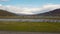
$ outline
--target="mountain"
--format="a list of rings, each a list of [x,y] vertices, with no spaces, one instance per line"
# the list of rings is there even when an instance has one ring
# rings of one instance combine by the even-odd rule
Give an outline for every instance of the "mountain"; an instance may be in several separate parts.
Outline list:
[[[47,12],[39,14],[35,14],[37,15],[40,16],[60,16],[60,9],[57,9]]]
[[[0,10],[0,16],[17,16],[17,14],[9,12],[5,10]]]
[[[60,16],[60,9],[56,9],[54,10],[43,13],[39,14],[35,14],[36,17],[37,16]],[[5,10],[1,10],[0,8],[0,16],[34,16],[34,15],[20,15],[22,14],[19,15]]]

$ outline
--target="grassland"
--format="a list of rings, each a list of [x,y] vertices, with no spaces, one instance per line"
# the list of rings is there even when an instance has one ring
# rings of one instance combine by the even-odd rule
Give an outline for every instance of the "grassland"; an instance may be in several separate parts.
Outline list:
[[[60,20],[60,16],[0,16],[0,19],[51,19]]]
[[[36,22],[0,22],[0,31],[15,31],[28,32],[60,32],[60,23],[48,23]]]

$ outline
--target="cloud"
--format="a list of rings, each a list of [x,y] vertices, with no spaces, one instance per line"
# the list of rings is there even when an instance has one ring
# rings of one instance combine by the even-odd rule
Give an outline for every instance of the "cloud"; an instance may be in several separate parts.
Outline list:
[[[10,0],[0,0],[0,1],[5,2]]]
[[[23,7],[23,8],[15,6],[10,5],[4,6],[0,4],[1,9],[0,7],[0,9],[8,10],[8,11],[18,14],[28,14],[26,15],[30,14],[28,15],[35,14],[42,13],[54,10],[55,9],[56,9],[60,8],[60,4],[58,4],[54,5],[56,4],[50,4],[44,5],[41,7],[35,8]],[[2,9],[2,7],[3,7],[3,8]]]
[[[54,10],[60,8],[60,4],[55,4],[57,5],[51,4],[46,4],[48,5],[44,5],[39,9],[41,10],[35,13],[42,13]]]
[[[4,5],[0,4],[0,9],[6,10],[7,7],[3,6]]]

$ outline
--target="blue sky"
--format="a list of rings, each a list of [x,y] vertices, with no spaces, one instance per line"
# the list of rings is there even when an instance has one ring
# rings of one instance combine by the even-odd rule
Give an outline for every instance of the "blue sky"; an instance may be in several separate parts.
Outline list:
[[[6,5],[10,5],[21,6],[28,6],[35,7],[39,7],[45,4],[52,4],[50,3],[55,4],[60,4],[60,0],[13,0],[5,1],[5,2],[1,0],[0,3],[1,4]]]
[[[60,0],[0,0],[0,9],[5,9],[7,10],[8,9],[9,11],[14,13],[21,14],[34,14],[47,12],[52,10],[60,8]],[[1,8],[2,7],[4,8]],[[7,8],[7,9],[6,9],[6,8]]]

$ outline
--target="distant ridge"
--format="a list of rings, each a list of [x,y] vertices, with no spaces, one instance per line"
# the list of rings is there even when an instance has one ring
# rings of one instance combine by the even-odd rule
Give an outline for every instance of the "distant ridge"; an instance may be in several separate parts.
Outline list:
[[[0,16],[17,16],[17,14],[9,12],[5,10],[0,10]]]
[[[0,16],[60,16],[60,9],[57,9],[47,12],[39,14],[29,15],[22,15],[20,14],[21,15],[17,14],[4,10],[0,10]]]
[[[37,15],[42,16],[60,16],[60,9],[57,9],[47,12],[39,14],[35,14]]]

